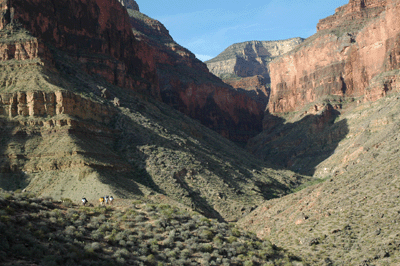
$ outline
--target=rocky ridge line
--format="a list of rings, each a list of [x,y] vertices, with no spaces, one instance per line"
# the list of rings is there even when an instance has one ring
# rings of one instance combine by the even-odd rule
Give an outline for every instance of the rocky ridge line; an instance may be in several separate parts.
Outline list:
[[[292,38],[292,39],[276,41],[252,41],[234,44],[225,49],[221,54],[214,58],[205,62],[211,73],[212,73],[222,78],[231,76],[246,77],[260,75],[264,77],[269,84],[269,74],[268,65],[274,58],[290,51],[304,40],[301,38]]]

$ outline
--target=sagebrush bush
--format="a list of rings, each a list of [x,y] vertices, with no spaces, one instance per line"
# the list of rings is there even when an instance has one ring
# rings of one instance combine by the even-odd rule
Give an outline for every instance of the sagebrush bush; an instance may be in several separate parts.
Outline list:
[[[136,265],[196,265],[243,265],[247,262],[252,262],[256,265],[263,265],[267,260],[286,262],[280,259],[289,257],[282,256],[269,241],[261,241],[251,234],[243,234],[234,227],[211,220],[197,214],[193,216],[184,211],[167,206],[149,205],[136,211],[128,209],[124,213],[108,207],[64,207],[58,210],[57,203],[50,208],[37,199],[38,208],[32,209],[30,205],[33,201],[22,199],[27,202],[21,204],[17,201],[8,202],[0,194],[0,229],[0,262],[5,260],[27,258],[32,258],[44,265],[126,265],[134,261]],[[157,214],[161,209],[166,217],[160,218]],[[24,205],[29,202],[28,208]],[[51,256],[58,253],[57,257]]]

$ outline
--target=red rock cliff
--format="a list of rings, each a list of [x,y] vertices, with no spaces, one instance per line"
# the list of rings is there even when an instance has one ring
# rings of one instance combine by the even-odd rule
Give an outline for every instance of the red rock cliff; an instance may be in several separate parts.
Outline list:
[[[359,0],[351,0],[348,4],[337,9],[335,15],[320,21],[317,34],[309,38],[296,50],[276,60],[271,63],[271,97],[269,105],[270,112],[284,112],[296,110],[309,103],[329,95],[334,95],[354,97],[362,96],[367,100],[374,100],[385,95],[387,91],[399,88],[398,77],[395,70],[399,70],[400,20],[400,11],[399,0],[377,0],[373,1]]]
[[[131,22],[136,39],[148,45],[148,49],[143,50],[143,57],[147,56],[153,58],[157,69],[159,92],[163,101],[189,116],[198,120],[203,124],[215,130],[224,136],[232,140],[244,142],[259,133],[262,129],[262,120],[266,104],[244,90],[233,88],[209,72],[206,64],[196,59],[195,55],[175,42],[165,27],[158,21],[150,18],[135,10],[128,10]]]
[[[140,85],[137,77],[144,78],[156,86],[155,69],[152,60],[140,60],[138,51],[143,48],[141,43],[134,38],[126,9],[121,4],[118,0],[78,0],[66,1],[36,0],[1,0],[0,5],[2,12],[0,23],[0,29],[11,23],[19,23],[35,37],[44,42],[49,43],[57,48],[69,53],[73,57],[81,61],[84,65],[86,71],[99,74],[115,85],[135,89]],[[152,94],[156,96],[155,86],[147,86],[148,90],[153,88]]]
[[[109,82],[118,86],[149,94],[155,98],[168,104],[233,140],[245,141],[261,131],[264,107],[246,94],[225,84],[221,80],[210,74],[205,64],[195,58],[191,52],[175,43],[162,24],[140,13],[137,8],[127,10],[118,0],[76,0],[66,1],[38,0],[0,0],[0,29],[5,29],[8,25],[19,24],[32,35],[33,41],[23,44],[15,40],[0,48],[0,52],[5,60],[11,57],[31,59],[32,56],[51,58],[49,50],[53,47],[66,53],[71,57],[80,61],[84,71],[101,75]],[[126,7],[133,7],[134,1],[122,1]],[[28,52],[23,55],[22,50]]]

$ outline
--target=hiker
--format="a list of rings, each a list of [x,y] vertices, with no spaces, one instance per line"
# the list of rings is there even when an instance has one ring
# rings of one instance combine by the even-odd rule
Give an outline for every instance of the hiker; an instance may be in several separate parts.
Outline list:
[[[84,207],[87,202],[88,202],[86,198],[82,198],[82,204]]]
[[[109,202],[109,196],[107,196],[109,195],[105,196],[105,203],[108,204]]]
[[[104,197],[100,197],[99,199],[100,205],[104,205],[105,198]]]
[[[113,201],[114,200],[112,195],[111,197],[110,195],[109,200],[111,205]]]

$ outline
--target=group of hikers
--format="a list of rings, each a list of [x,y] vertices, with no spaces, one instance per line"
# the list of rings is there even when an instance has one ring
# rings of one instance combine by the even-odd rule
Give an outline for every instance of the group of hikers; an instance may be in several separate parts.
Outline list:
[[[113,200],[114,200],[113,196],[108,196],[108,195],[104,197],[100,197],[99,200],[100,205],[111,204],[112,204]],[[87,203],[88,202],[86,198],[82,198],[82,204],[84,207]]]

